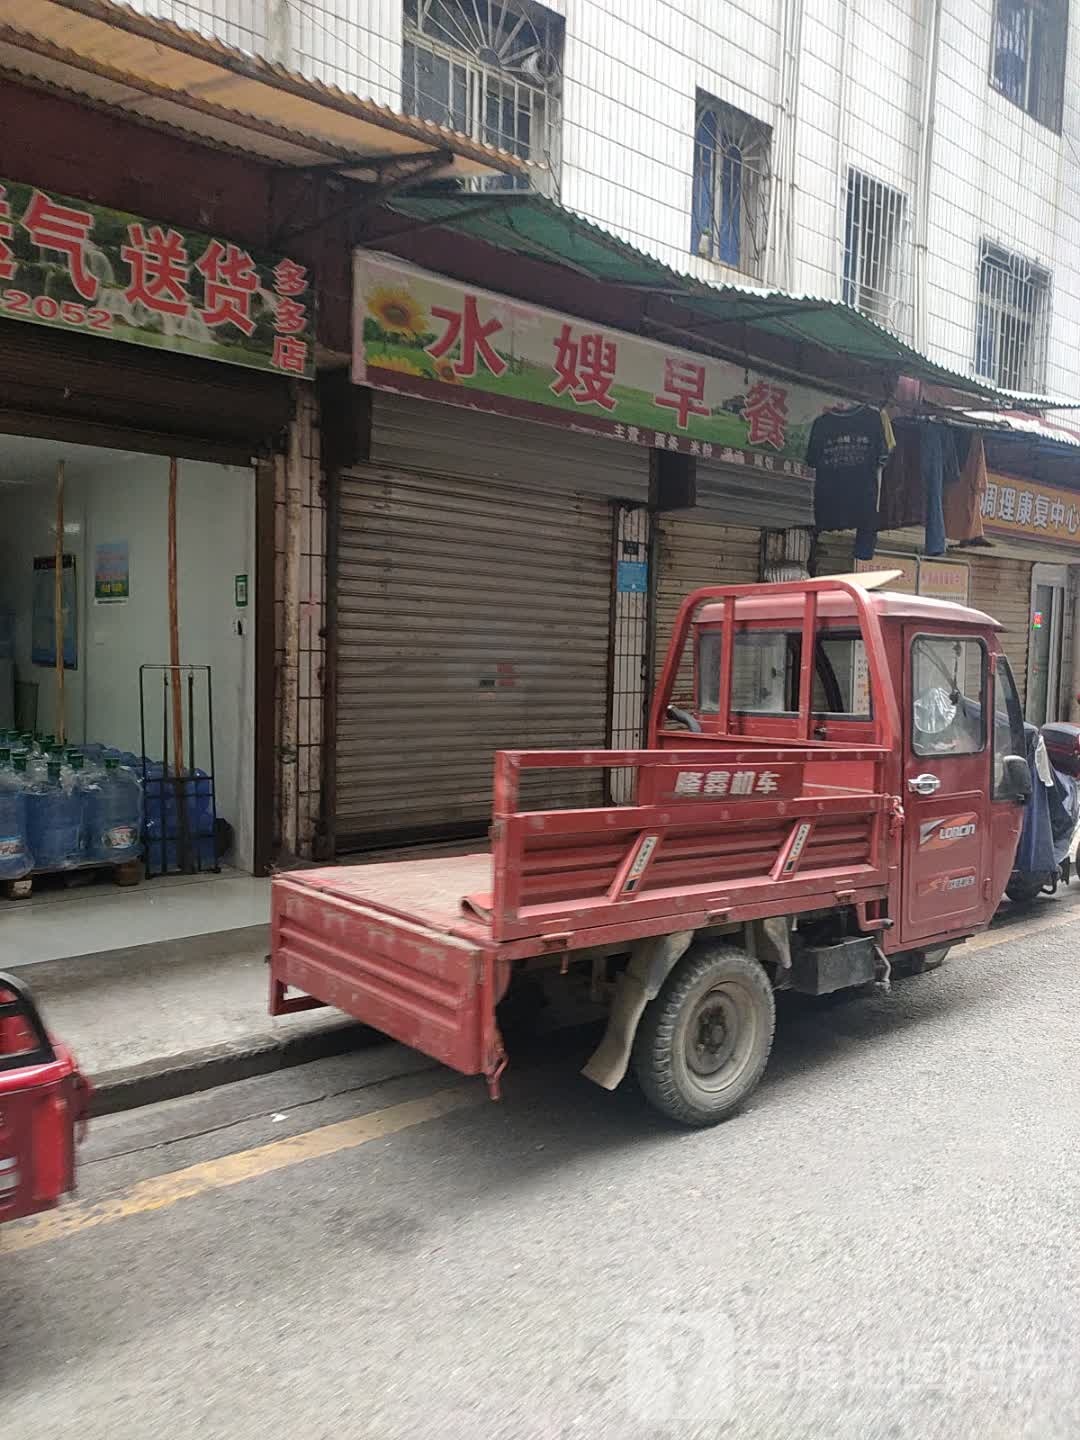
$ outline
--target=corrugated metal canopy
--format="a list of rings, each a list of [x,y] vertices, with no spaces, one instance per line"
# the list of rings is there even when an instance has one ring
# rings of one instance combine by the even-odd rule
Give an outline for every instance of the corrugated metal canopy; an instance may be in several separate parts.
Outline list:
[[[145,17],[111,0],[0,0],[0,74],[71,92],[139,118],[284,165],[301,166],[338,162],[344,172],[364,175],[364,162],[439,158],[429,175],[530,174],[530,167],[516,157],[429,122],[402,115],[160,19]]]
[[[765,288],[710,284],[674,270],[580,216],[534,193],[398,197],[389,208],[422,224],[451,228],[500,249],[568,268],[590,279],[660,294],[678,304],[700,328],[701,339],[715,346],[717,324],[743,326],[746,330],[813,347],[979,397],[995,405],[1024,405],[1042,409],[1066,403],[1044,397],[1004,391],[935,363],[850,306],[839,301]]]
[[[991,426],[996,429],[1028,437],[1042,443],[1064,444],[1075,448],[1080,447],[1080,423],[1066,423],[1056,416],[1046,415],[1040,416],[1018,411],[987,411],[967,410],[962,413],[964,419],[971,420],[982,426]]]

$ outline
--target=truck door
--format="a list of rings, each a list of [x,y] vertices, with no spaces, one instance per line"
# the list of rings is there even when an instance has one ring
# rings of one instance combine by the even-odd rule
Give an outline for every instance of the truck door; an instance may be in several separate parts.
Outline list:
[[[907,945],[983,923],[988,902],[983,893],[990,875],[990,738],[987,733],[988,658],[985,643],[969,635],[931,632],[917,626],[905,626],[904,783],[903,805],[905,809],[901,941]]]

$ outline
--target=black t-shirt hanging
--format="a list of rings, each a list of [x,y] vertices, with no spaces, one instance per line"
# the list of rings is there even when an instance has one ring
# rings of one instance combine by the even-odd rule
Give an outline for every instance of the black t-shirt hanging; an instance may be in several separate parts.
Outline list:
[[[866,404],[851,409],[824,413],[813,422],[805,461],[816,470],[815,499],[815,525],[820,530],[856,529],[876,527],[879,469],[888,454],[888,445],[879,411]]]

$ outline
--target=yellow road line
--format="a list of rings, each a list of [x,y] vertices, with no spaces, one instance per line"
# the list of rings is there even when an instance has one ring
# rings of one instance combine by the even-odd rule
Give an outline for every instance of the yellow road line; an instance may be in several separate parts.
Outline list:
[[[966,942],[958,954],[991,947],[1011,941],[1023,939],[1080,920],[1080,899],[1075,900],[1069,896],[1063,896],[1025,920],[1004,925],[999,928],[985,931]]]
[[[0,1256],[40,1246],[136,1215],[169,1208],[178,1202],[256,1178],[301,1162],[334,1154],[399,1132],[485,1100],[484,1086],[477,1081],[253,1148],[138,1182],[127,1191],[96,1203],[75,1204],[9,1225],[0,1236]]]

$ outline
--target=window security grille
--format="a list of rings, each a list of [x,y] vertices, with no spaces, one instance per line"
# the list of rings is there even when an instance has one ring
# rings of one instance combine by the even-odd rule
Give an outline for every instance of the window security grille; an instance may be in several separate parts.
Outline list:
[[[908,329],[907,265],[908,245],[908,210],[906,198],[902,193],[852,167],[848,172],[846,201],[843,300],[886,328],[903,335]]]
[[[766,254],[771,176],[771,127],[699,91],[695,134],[691,249],[694,254],[717,261],[756,277],[763,276]]]

